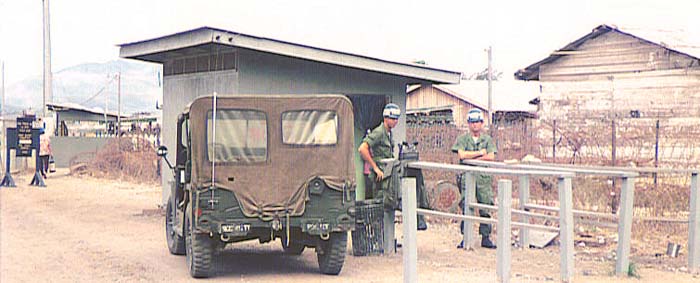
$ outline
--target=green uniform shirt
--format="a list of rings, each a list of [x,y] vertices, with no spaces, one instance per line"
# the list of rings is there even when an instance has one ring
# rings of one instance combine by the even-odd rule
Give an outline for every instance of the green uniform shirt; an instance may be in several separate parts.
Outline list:
[[[371,150],[372,158],[377,163],[380,159],[393,158],[393,152],[394,144],[390,134],[385,128],[384,124],[382,122],[378,127],[374,128],[363,140],[363,142],[366,142]]]
[[[497,153],[497,149],[495,144],[490,136],[486,134],[482,133],[475,143],[473,139],[471,133],[468,133],[458,137],[455,143],[452,148],[453,152],[457,153],[459,149],[467,151],[478,151],[482,149],[486,149],[487,153]]]
[[[488,135],[482,132],[480,136],[475,143],[473,139],[471,133],[467,133],[458,137],[453,146],[452,151],[456,153],[460,150],[471,151],[478,151],[482,149],[486,149],[487,153],[497,153],[497,149],[495,144],[492,138]],[[491,180],[491,176],[489,175],[475,174],[476,179],[477,187],[488,185],[490,188]]]

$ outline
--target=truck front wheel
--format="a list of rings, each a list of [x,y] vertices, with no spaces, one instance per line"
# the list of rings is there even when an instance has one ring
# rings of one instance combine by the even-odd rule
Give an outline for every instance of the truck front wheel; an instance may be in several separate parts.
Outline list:
[[[166,237],[168,248],[171,254],[178,255],[183,255],[186,253],[185,248],[185,241],[184,237],[180,236],[175,229],[176,214],[176,209],[175,204],[172,198],[169,198],[167,205],[166,212],[165,223]]]
[[[334,275],[338,275],[340,272],[344,263],[347,246],[347,232],[334,232],[330,234],[329,239],[321,242],[321,249],[317,251],[317,256],[320,272],[324,274]]]
[[[213,253],[213,247],[212,242],[208,235],[195,233],[193,227],[190,213],[186,213],[185,223],[186,235],[186,259],[190,275],[195,278],[208,278],[211,274],[211,269]]]

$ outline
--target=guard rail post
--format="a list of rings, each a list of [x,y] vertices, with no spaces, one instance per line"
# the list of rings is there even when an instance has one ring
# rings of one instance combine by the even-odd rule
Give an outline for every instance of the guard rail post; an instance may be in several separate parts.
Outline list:
[[[573,277],[574,260],[573,256],[574,252],[574,244],[573,233],[574,229],[572,192],[571,177],[558,177],[558,189],[560,210],[559,214],[560,234],[560,264],[561,282],[570,282]]]
[[[416,199],[416,179],[412,177],[406,177],[401,179],[402,208],[403,226],[404,241],[403,250],[403,283],[412,283],[417,282],[417,230]]]
[[[689,270],[692,272],[696,272],[700,271],[700,201],[698,198],[698,172],[692,172],[691,176],[690,197],[689,233],[688,246],[689,250],[688,257]]]
[[[529,200],[530,191],[529,190],[530,187],[529,182],[529,175],[523,175],[519,177],[519,186],[518,190],[519,194],[519,206],[520,210],[527,211],[526,207],[525,207]],[[520,228],[519,233],[519,241],[520,247],[527,249],[530,245],[529,228]],[[529,216],[520,216],[520,222],[529,223]]]
[[[499,282],[504,283],[510,282],[511,264],[511,243],[510,239],[511,233],[511,213],[512,191],[512,182],[509,180],[498,180],[498,201],[497,246],[497,274]]]
[[[461,191],[463,195],[464,204],[462,208],[463,208],[463,215],[470,215],[470,204],[473,203],[476,197],[476,190],[475,177],[473,173],[467,173],[469,172],[463,174],[463,182],[464,186]],[[474,246],[474,230],[473,226],[472,221],[465,220],[461,223],[463,223],[463,248],[468,250],[472,250]]]
[[[619,276],[628,274],[629,268],[629,259],[631,240],[634,193],[634,188],[635,178],[631,177],[622,177],[622,182],[620,204],[620,215],[618,225],[618,243],[617,250],[616,273]]]

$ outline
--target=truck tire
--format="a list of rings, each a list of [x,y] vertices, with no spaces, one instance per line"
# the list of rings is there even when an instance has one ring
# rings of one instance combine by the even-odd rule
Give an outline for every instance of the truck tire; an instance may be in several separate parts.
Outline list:
[[[184,237],[178,235],[175,229],[176,213],[176,209],[175,204],[172,198],[169,198],[166,209],[165,225],[166,237],[168,248],[171,254],[178,255],[185,255],[186,252],[185,247],[185,241]]]
[[[199,234],[195,233],[191,223],[192,223],[190,213],[186,213],[185,221],[186,237],[186,260],[190,275],[194,278],[208,278],[211,274],[211,269],[213,253],[213,248],[211,240],[207,235]]]
[[[285,254],[290,255],[298,255],[302,254],[305,249],[305,245],[301,243],[293,242],[289,242],[289,246],[285,246],[284,241],[283,239],[282,241],[282,247],[284,251]]]
[[[320,242],[323,253],[317,252],[317,256],[320,272],[324,274],[334,275],[338,275],[342,268],[345,258],[347,246],[347,232],[332,232],[328,240]]]

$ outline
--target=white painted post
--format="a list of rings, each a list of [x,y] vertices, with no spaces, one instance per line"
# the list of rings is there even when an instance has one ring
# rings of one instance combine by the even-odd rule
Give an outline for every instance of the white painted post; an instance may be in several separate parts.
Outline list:
[[[463,182],[465,187],[461,189],[464,193],[464,200],[463,215],[470,215],[470,204],[474,202],[476,197],[475,179],[474,174],[470,173],[465,173],[462,177],[466,179]],[[474,238],[474,230],[473,226],[472,221],[464,220],[463,238],[464,244],[464,249],[469,250],[473,250]]]
[[[497,245],[497,275],[499,282],[506,283],[510,282],[511,260],[511,243],[510,239],[511,231],[511,213],[512,191],[512,182],[509,180],[498,180],[498,202]]]
[[[529,175],[523,175],[519,177],[519,200],[520,204],[519,209],[525,211],[526,209],[525,205],[529,202],[529,197],[530,193],[529,188]],[[528,228],[521,227],[519,233],[519,241],[520,247],[526,249],[530,247],[530,243],[529,230]],[[529,223],[529,216],[521,216],[520,221],[524,223]]]
[[[559,204],[560,206],[559,218],[560,228],[560,266],[561,282],[570,282],[573,277],[574,269],[574,246],[573,235],[574,228],[573,213],[572,190],[570,177],[563,178],[559,176],[558,181]]]
[[[403,232],[404,236],[403,255],[403,282],[408,283],[417,282],[417,228],[416,205],[416,179],[414,178],[405,177],[401,179],[402,201]]]
[[[384,246],[383,250],[384,254],[390,254],[396,252],[395,232],[395,225],[394,221],[395,217],[395,210],[393,209],[388,210],[384,208],[383,219],[383,225],[384,241],[383,239]]]
[[[700,201],[698,198],[698,172],[693,172],[691,176],[690,196],[689,235],[689,241],[688,246],[689,250],[688,257],[689,270],[692,272],[696,272],[700,271]]]
[[[631,241],[631,236],[633,212],[634,192],[634,184],[635,178],[627,177],[623,177],[622,180],[621,196],[620,201],[620,214],[618,226],[618,244],[617,249],[616,272],[616,276],[627,275],[629,268],[629,257]]]

